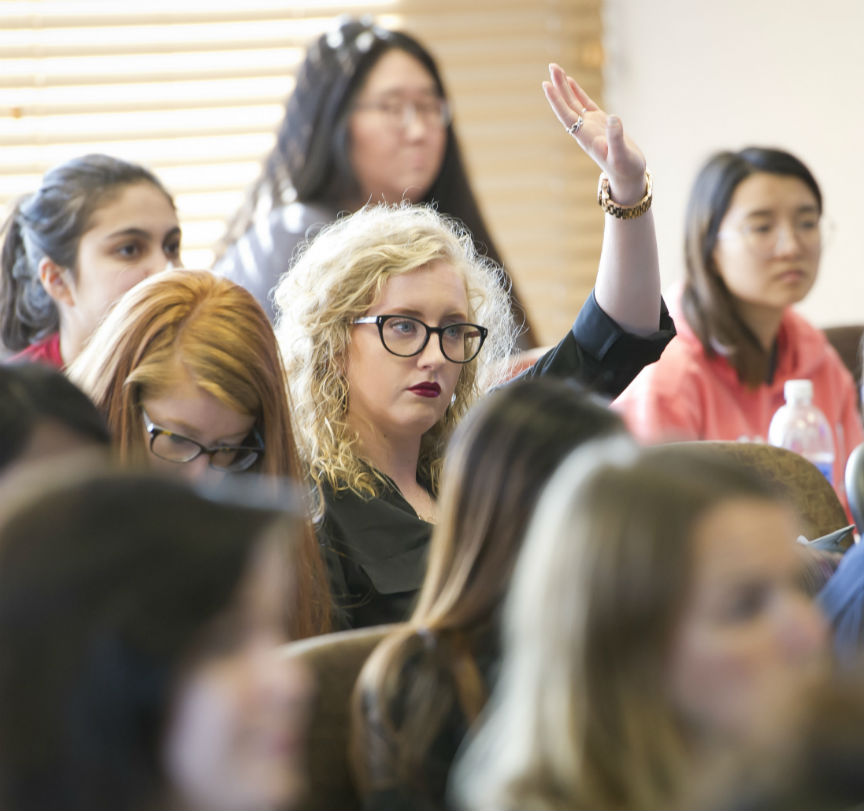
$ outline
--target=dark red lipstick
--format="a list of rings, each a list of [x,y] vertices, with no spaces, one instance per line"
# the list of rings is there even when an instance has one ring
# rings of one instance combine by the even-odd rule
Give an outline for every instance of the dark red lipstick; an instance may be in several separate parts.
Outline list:
[[[441,389],[439,384],[432,382],[423,382],[409,388],[409,391],[423,397],[434,398],[440,396]]]

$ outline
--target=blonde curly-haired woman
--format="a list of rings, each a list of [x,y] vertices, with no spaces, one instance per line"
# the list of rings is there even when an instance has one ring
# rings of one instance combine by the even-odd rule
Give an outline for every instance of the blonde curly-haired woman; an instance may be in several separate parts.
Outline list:
[[[500,268],[477,254],[470,233],[430,208],[405,205],[368,207],[325,228],[309,245],[276,289],[277,331],[288,373],[300,444],[321,498],[319,535],[329,555],[335,598],[344,610],[344,625],[365,626],[405,619],[422,582],[445,445],[452,430],[474,401],[497,382],[514,345],[515,332]],[[527,373],[572,377],[613,397],[644,367],[657,358],[674,331],[661,303],[654,227],[650,212],[651,190],[642,153],[624,135],[620,120],[603,112],[561,68],[553,65],[545,93],[560,122],[606,173],[600,202],[607,213],[603,249],[595,290],[569,333]]]

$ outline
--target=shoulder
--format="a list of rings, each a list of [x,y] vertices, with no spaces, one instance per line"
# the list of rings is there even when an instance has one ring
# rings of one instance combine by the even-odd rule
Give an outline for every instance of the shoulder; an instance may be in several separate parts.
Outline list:
[[[691,391],[690,385],[701,385],[710,366],[715,365],[715,360],[707,357],[699,344],[689,342],[676,335],[671,341],[657,361],[645,367],[619,398],[620,401],[639,397],[676,398],[687,395]],[[722,364],[722,359],[715,359]]]
[[[675,439],[691,439],[700,437],[704,430],[705,402],[716,398],[726,376],[717,367],[726,363],[722,358],[707,358],[699,345],[692,345],[675,337],[657,362],[645,368],[613,403],[613,408],[621,414],[631,431],[642,441],[653,442]]]
[[[841,357],[832,345],[823,330],[815,326],[802,315],[790,309],[784,316],[781,328],[785,336],[786,350],[793,359],[795,374],[799,376],[828,376],[842,380],[843,384],[855,388],[852,376]]]
[[[227,274],[236,266],[246,267],[261,262],[273,257],[282,265],[292,258],[294,248],[315,231],[335,219],[337,212],[333,208],[317,204],[309,204],[294,202],[272,210],[264,216],[259,216],[226,252],[216,265],[216,271]]]
[[[824,332],[813,324],[803,315],[790,307],[784,313],[781,326],[791,341],[811,343],[815,346],[822,347],[830,346],[828,340]]]
[[[307,203],[294,201],[271,212],[268,220],[270,228],[305,237],[310,229],[319,229],[337,218],[339,212],[335,207],[319,203]]]
[[[42,363],[60,369],[64,369],[64,363],[61,355],[59,333],[55,332],[10,357],[7,362],[11,363],[22,362],[33,362]]]

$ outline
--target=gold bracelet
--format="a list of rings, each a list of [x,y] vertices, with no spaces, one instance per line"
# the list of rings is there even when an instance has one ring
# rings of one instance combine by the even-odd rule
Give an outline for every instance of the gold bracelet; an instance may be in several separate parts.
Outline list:
[[[646,213],[651,207],[653,196],[653,180],[650,171],[646,169],[645,173],[646,183],[646,191],[641,200],[631,206],[620,205],[612,200],[609,185],[609,179],[605,172],[601,172],[598,189],[598,203],[604,212],[620,219],[634,219]]]

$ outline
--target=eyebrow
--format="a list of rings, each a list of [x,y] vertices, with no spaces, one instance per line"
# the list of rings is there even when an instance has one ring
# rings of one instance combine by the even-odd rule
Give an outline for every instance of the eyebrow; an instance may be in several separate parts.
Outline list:
[[[409,316],[417,319],[423,321],[425,317],[423,313],[419,310],[408,307],[395,307],[378,314],[383,315],[389,314]],[[452,319],[450,318],[458,319],[463,322],[467,321],[468,317],[464,312],[458,310],[446,313],[438,320]]]
[[[391,97],[399,98],[408,97],[416,94],[438,98],[442,98],[441,94],[433,81],[429,86],[421,88],[414,88],[396,87],[382,90],[369,95],[369,99],[383,99]]]
[[[106,241],[120,237],[130,237],[132,236],[141,238],[150,239],[154,236],[152,232],[148,230],[136,227],[131,227],[113,232],[105,237]],[[182,234],[180,226],[174,226],[164,235],[163,240],[176,234]]]
[[[777,213],[776,209],[757,209],[747,213],[744,217],[764,217],[775,216]],[[819,213],[819,209],[817,205],[813,204],[804,204],[794,209],[794,213]]]

